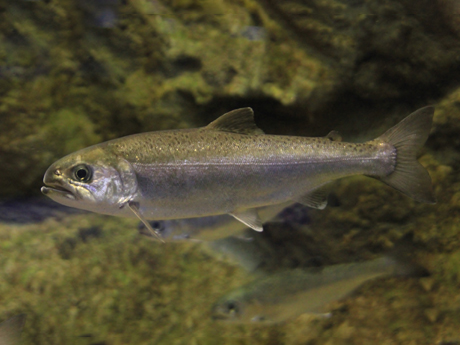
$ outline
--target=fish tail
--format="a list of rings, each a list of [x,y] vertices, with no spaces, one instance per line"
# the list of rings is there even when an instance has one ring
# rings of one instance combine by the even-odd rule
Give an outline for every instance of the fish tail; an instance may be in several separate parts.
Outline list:
[[[374,141],[388,143],[392,145],[396,148],[396,163],[394,171],[387,176],[382,177],[378,177],[381,181],[412,198],[420,202],[429,203],[435,203],[436,201],[433,193],[431,179],[428,172],[417,160],[416,153],[425,143],[429,135],[432,124],[434,112],[434,107],[427,106],[412,113],[395,126],[391,128]]]
[[[423,248],[418,248],[416,243],[413,242],[413,233],[408,233],[395,243],[393,248],[388,252],[384,258],[390,266],[393,265],[393,275],[402,276],[407,276],[420,277],[429,276],[430,272],[423,266],[417,262],[417,251]]]
[[[407,257],[403,257],[402,255],[398,255],[390,254],[390,255],[383,257],[382,260],[385,264],[389,274],[396,276],[421,277],[425,277],[430,275],[429,271],[424,267],[417,263],[411,258]]]

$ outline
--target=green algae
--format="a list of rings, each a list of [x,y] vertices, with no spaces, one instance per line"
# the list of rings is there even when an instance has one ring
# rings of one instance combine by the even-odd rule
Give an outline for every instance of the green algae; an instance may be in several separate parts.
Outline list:
[[[280,25],[271,19],[257,2],[166,1],[155,3],[139,0],[118,4],[115,9],[118,20],[112,28],[94,27],[91,11],[95,5],[85,1],[64,0],[11,3],[1,12],[0,43],[0,60],[2,64],[0,83],[0,114],[6,121],[0,144],[0,159],[11,162],[11,166],[21,166],[19,174],[23,179],[17,179],[18,171],[9,174],[10,168],[5,172],[7,179],[15,180],[14,187],[0,180],[0,196],[29,194],[32,185],[37,191],[44,167],[58,157],[99,141],[147,130],[189,127],[201,121],[203,110],[207,105],[221,98],[250,99],[254,96],[272,98],[286,105],[311,100],[314,105],[322,96],[331,93],[337,75],[323,62],[306,54]],[[56,130],[48,128],[55,119],[63,125],[64,117],[68,120],[66,131],[56,134]],[[257,26],[263,34],[254,38],[245,31]]]
[[[4,244],[1,257],[2,275],[1,315],[22,310],[27,313],[27,328],[24,334],[27,344],[77,344],[79,334],[93,334],[92,340],[103,339],[111,344],[134,343],[138,344],[167,343],[171,337],[175,340],[169,343],[176,343],[198,324],[203,323],[202,327],[209,326],[207,302],[218,296],[218,290],[224,288],[222,275],[235,275],[236,271],[232,267],[214,262],[199,252],[194,245],[168,244],[164,245],[141,238],[131,229],[136,223],[132,221],[109,221],[104,217],[92,216],[86,217],[70,217],[62,225],[51,220],[39,225],[20,227],[3,227],[1,235]],[[89,223],[93,227],[101,227],[98,237],[87,237],[84,242],[78,232]],[[208,279],[203,279],[203,268],[210,274]],[[208,290],[210,286],[217,288],[214,293]],[[203,289],[207,290],[207,294],[198,294]],[[68,239],[73,239],[71,246]]]
[[[227,264],[215,260],[193,243],[158,243],[139,236],[135,231],[136,221],[87,214],[67,217],[60,221],[51,219],[39,224],[22,226],[3,225],[0,232],[2,247],[1,265],[0,312],[5,317],[24,312],[29,315],[24,337],[29,344],[79,344],[85,341],[78,335],[91,334],[91,341],[102,341],[109,344],[135,343],[140,344],[211,344],[217,342],[224,344],[305,344],[341,343],[365,344],[369,343],[402,344],[413,342],[419,344],[432,344],[435,339],[444,339],[445,334],[455,335],[455,322],[460,316],[460,296],[457,288],[460,276],[458,251],[451,254],[426,253],[431,247],[421,245],[416,253],[417,258],[429,267],[432,274],[430,278],[389,278],[367,283],[352,296],[331,306],[332,318],[307,319],[303,316],[280,325],[269,326],[247,325],[230,325],[214,322],[210,319],[210,305],[226,292],[254,278]],[[368,227],[355,234],[352,241],[343,242],[348,233],[346,226],[339,229],[328,227],[310,234],[316,241],[327,241],[329,248],[335,248],[333,252],[323,252],[334,262],[376,256],[370,251],[379,237],[388,238],[391,243],[407,231],[425,231],[405,225],[399,227],[395,221],[391,226],[393,233],[382,227],[377,233]],[[339,215],[326,208],[326,216],[330,220]],[[363,229],[354,224],[353,229]],[[359,187],[351,183],[351,188]]]

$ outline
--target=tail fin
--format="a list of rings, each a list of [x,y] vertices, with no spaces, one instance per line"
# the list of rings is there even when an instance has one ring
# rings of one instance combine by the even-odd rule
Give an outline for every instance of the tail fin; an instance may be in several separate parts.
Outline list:
[[[387,253],[385,257],[391,264],[392,261],[394,265],[393,268],[394,268],[393,275],[403,276],[424,277],[431,275],[427,269],[417,262],[416,255],[417,251],[421,250],[417,244],[413,242],[413,233],[409,233],[405,235],[395,243],[393,248]]]
[[[375,260],[381,260],[380,263],[388,273],[388,274],[396,276],[417,277],[425,277],[430,276],[430,272],[424,267],[412,260],[406,258],[390,255],[388,255],[383,257]]]
[[[393,145],[396,149],[397,153],[395,170],[389,175],[384,177],[380,177],[381,181],[420,202],[429,203],[435,203],[436,201],[433,193],[431,179],[426,169],[417,161],[416,156],[418,150],[423,146],[429,135],[432,124],[432,120],[434,112],[434,107],[427,106],[412,113],[395,126],[391,128],[375,140]]]

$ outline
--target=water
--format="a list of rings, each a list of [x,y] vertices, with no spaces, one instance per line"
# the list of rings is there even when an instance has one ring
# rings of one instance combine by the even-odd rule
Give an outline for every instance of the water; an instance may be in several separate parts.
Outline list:
[[[460,273],[459,184],[460,110],[459,71],[460,31],[457,1],[390,1],[250,0],[238,3],[230,0],[31,1],[0,1],[0,292],[0,322],[20,313],[28,314],[22,337],[24,344],[420,344],[460,344],[460,301],[458,289]],[[229,110],[249,106],[254,109],[256,123],[268,134],[324,136],[332,129],[339,131],[344,141],[363,141],[377,136],[416,109],[431,103],[436,107],[432,134],[418,157],[432,177],[437,205],[419,204],[372,179],[361,177],[343,179],[332,185],[333,197],[324,211],[310,210],[305,222],[286,221],[270,224],[262,234],[252,233],[255,248],[264,255],[257,274],[269,274],[285,269],[314,267],[374,259],[389,251],[402,236],[410,236],[415,247],[414,259],[431,272],[430,278],[390,278],[369,282],[350,297],[330,305],[331,319],[311,319],[305,315],[282,324],[232,326],[210,320],[212,304],[227,292],[258,277],[231,262],[220,260],[198,241],[159,243],[137,233],[137,221],[67,210],[39,195],[44,172],[52,162],[83,147],[132,133],[203,126]]]

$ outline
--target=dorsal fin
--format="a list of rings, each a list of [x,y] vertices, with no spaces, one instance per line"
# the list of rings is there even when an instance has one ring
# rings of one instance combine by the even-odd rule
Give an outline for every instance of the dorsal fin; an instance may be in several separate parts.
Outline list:
[[[207,129],[231,132],[242,134],[265,134],[255,123],[253,110],[248,107],[234,110],[226,113],[215,120],[205,127]]]
[[[338,131],[332,130],[326,136],[329,140],[334,141],[341,142],[342,140],[342,138]]]

